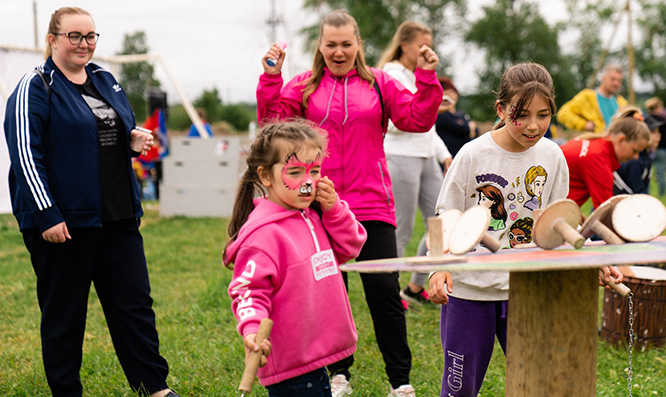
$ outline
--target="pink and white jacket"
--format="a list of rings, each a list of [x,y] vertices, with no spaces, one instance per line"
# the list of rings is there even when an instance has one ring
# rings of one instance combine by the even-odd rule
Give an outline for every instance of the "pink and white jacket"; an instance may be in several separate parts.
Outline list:
[[[311,70],[296,76],[282,88],[283,82],[281,74],[261,74],[257,92],[257,110],[259,123],[279,119],[302,117],[316,123],[328,133],[328,155],[322,163],[322,175],[328,176],[334,183],[339,197],[347,202],[359,221],[377,220],[396,225],[392,186],[387,168],[383,144],[385,129],[382,118],[382,108],[377,91],[366,81],[360,78],[355,68],[343,77],[336,77],[326,67],[320,85],[309,97],[307,107],[303,106],[303,82],[311,76]],[[419,69],[415,71],[417,92],[413,94],[398,81],[381,70],[370,67],[382,95],[386,117],[390,118],[396,127],[402,131],[427,132],[434,125],[443,93],[434,71]]]
[[[257,332],[260,320],[269,316],[274,322],[271,334],[272,349],[267,365],[258,371],[259,382],[265,387],[321,368],[351,355],[356,349],[357,334],[342,276],[337,266],[357,257],[366,239],[366,231],[350,211],[346,202],[340,200],[321,217],[313,210],[288,210],[264,198],[258,198],[253,201],[255,207],[233,243],[227,247],[225,263],[234,263],[234,275],[228,289],[233,311],[238,321],[237,329],[243,337]]]

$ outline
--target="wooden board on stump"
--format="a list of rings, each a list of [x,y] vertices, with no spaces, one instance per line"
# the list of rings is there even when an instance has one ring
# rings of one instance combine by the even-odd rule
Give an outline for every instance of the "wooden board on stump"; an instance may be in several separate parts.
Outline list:
[[[578,270],[531,272],[511,272],[510,277],[507,336],[507,358],[505,396],[595,396],[597,347],[598,269],[582,269]]]

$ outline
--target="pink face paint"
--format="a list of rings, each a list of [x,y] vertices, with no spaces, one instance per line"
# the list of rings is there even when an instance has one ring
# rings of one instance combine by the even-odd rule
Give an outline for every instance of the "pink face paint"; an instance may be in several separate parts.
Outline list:
[[[291,190],[298,190],[299,194],[311,194],[320,178],[313,179],[310,175],[313,167],[322,166],[321,153],[316,156],[315,160],[303,162],[298,159],[296,153],[293,153],[288,156],[284,166],[283,167],[281,176],[285,187]],[[292,177],[289,173],[293,168],[304,168],[306,171],[297,178]]]
[[[511,105],[509,109],[509,113],[508,117],[510,121],[511,120],[514,125],[518,127],[522,125],[522,124],[516,121],[517,117],[517,116],[515,113],[515,105]]]

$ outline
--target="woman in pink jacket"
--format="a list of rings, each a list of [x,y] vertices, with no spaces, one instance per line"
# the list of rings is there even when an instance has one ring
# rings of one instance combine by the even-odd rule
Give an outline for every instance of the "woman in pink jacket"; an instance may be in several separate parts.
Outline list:
[[[368,232],[368,239],[357,259],[364,260],[396,257],[395,216],[392,187],[386,164],[383,141],[388,119],[392,120],[398,129],[405,131],[426,132],[434,125],[443,91],[436,78],[435,68],[438,63],[438,56],[427,46],[420,48],[416,74],[417,91],[413,94],[400,83],[382,71],[366,66],[357,24],[353,17],[342,11],[334,11],[323,19],[312,69],[295,77],[283,87],[281,68],[285,58],[285,51],[275,43],[262,59],[265,73],[261,76],[257,91],[258,121],[296,117],[303,117],[315,123],[328,132],[328,156],[322,163],[322,175],[327,175],[335,184],[336,190]],[[390,395],[413,396],[415,391],[409,384],[409,374],[411,367],[411,354],[407,341],[404,309],[400,300],[399,273],[363,274],[361,276],[379,347],[384,359],[391,388]],[[332,376],[333,396],[351,393],[349,368],[354,360],[350,357],[328,368]]]

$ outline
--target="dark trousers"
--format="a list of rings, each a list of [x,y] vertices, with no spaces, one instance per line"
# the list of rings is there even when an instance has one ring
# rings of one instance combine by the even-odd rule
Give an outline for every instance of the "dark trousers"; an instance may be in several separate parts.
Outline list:
[[[393,388],[397,388],[405,384],[409,384],[409,375],[411,368],[411,354],[407,340],[405,314],[399,294],[400,288],[398,271],[390,273],[360,273],[377,340],[378,346],[385,363],[385,369],[390,383]],[[357,259],[358,261],[365,260],[389,258],[397,257],[397,250],[395,228],[388,223],[377,221],[362,221],[362,225],[366,228],[368,238]],[[331,376],[338,374],[344,374],[350,380],[349,368],[353,362],[353,356],[328,366]],[[344,282],[347,286],[347,274],[343,272]]]
[[[325,368],[321,368],[313,371],[266,387],[269,397],[331,397],[331,388],[328,375]]]
[[[65,396],[82,396],[82,388],[79,374],[82,358],[82,347],[86,322],[88,298],[92,281],[102,306],[116,353],[131,387],[143,394],[150,393],[167,388],[166,379],[168,372],[167,361],[159,355],[159,342],[156,327],[142,237],[138,229],[138,220],[112,222],[98,228],[69,229],[72,239],[62,244],[47,243],[37,230],[24,231],[23,236],[37,279],[37,296],[42,316],[41,321],[42,354],[47,380],[54,397]]]
[[[477,396],[481,387],[493,352],[495,336],[506,354],[507,324],[507,311],[508,301],[474,301],[449,297],[449,303],[441,306],[441,318],[440,329],[442,346],[445,357],[440,397],[459,396]]]

